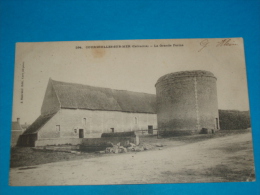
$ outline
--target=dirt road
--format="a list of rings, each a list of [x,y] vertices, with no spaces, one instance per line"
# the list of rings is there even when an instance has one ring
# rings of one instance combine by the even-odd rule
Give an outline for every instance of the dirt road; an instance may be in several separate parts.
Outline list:
[[[103,157],[73,161],[52,163],[32,167],[12,168],[10,172],[10,185],[15,186],[31,186],[54,185],[86,185],[109,184],[129,184],[152,183],[172,183],[217,182],[254,180],[254,170],[251,139],[251,133],[247,133],[226,137],[213,139],[185,145],[159,149],[154,151],[147,151],[136,153],[117,154],[109,155],[104,154]]]

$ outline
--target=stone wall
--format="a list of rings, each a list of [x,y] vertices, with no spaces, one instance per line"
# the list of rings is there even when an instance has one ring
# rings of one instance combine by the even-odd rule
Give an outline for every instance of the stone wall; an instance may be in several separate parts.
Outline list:
[[[158,125],[158,129],[164,131],[178,131],[178,135],[181,131],[185,131],[194,133],[199,132],[202,128],[215,129],[219,129],[218,117],[218,106],[217,97],[216,78],[213,76],[185,76],[181,77],[168,77],[165,79],[161,79],[156,85],[157,111]]]
[[[124,146],[125,145],[128,143],[133,143],[137,145],[139,145],[139,140],[138,136],[134,137],[114,137],[94,138],[73,138],[53,139],[45,139],[37,140],[35,143],[35,147],[48,146],[68,145],[81,145],[81,148],[85,148],[85,150],[93,150],[103,148],[105,148],[109,146],[108,144],[111,143],[115,145],[119,143]]]
[[[122,132],[140,130],[148,130],[148,126],[152,125],[154,129],[157,129],[157,119],[156,114],[138,113],[132,113],[113,111],[94,111],[90,110],[70,109],[61,109],[42,127],[38,133],[38,139],[57,138],[79,138],[80,130],[81,128],[83,131],[83,138],[100,138],[102,133],[109,133],[113,131],[116,132]]]
[[[47,146],[50,145],[48,146],[55,145],[55,146],[62,145],[78,145],[82,143],[82,139],[76,138],[64,138],[62,139],[43,139],[35,141],[35,147],[43,146]]]

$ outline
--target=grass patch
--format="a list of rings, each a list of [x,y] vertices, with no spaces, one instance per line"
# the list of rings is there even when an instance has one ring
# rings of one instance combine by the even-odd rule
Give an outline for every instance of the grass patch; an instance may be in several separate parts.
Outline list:
[[[73,160],[86,159],[100,156],[100,154],[92,153],[87,153],[75,154],[62,152],[50,151],[36,151],[29,147],[17,147],[11,149],[11,158],[10,167],[12,168],[24,166],[32,166],[42,164],[50,163],[54,162],[67,161]]]

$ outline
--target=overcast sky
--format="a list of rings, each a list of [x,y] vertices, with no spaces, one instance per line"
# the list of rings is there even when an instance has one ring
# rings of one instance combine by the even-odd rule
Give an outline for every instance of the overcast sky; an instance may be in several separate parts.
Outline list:
[[[249,110],[247,84],[244,55],[243,40],[239,38],[229,40],[219,39],[209,39],[149,40],[113,41],[52,42],[32,43],[17,43],[16,48],[15,71],[14,99],[13,108],[13,122],[17,117],[21,118],[21,123],[31,123],[40,115],[40,111],[48,81],[50,77],[54,80],[68,82],[84,84],[103,87],[155,94],[155,84],[159,77],[172,72],[190,70],[204,70],[211,71],[217,78],[218,101],[219,109]],[[86,48],[86,46],[113,46],[115,45],[122,48],[106,48],[96,49]],[[171,45],[171,47],[160,47],[161,43],[163,45]],[[78,45],[83,49],[75,49]],[[123,48],[124,45],[128,45],[131,47]],[[21,90],[23,90],[23,96],[21,99]],[[21,81],[25,84],[21,87]],[[24,78],[21,77],[24,71]],[[139,47],[145,45],[149,47]]]

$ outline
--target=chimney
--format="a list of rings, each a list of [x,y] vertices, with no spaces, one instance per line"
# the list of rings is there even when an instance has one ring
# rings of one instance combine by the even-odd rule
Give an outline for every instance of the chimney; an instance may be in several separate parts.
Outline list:
[[[17,118],[17,122],[20,123],[20,118]]]

